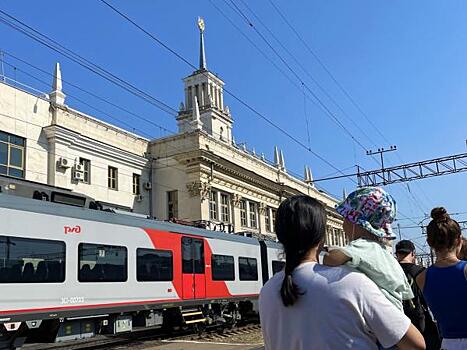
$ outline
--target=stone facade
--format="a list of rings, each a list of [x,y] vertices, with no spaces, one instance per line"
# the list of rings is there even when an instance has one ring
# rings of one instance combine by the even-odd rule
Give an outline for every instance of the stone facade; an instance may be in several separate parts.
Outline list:
[[[154,159],[153,163],[154,185],[153,197],[155,205],[155,216],[162,219],[169,219],[171,215],[184,220],[204,220],[227,228],[230,224],[235,233],[244,231],[256,234],[273,235],[274,214],[281,201],[288,196],[303,193],[318,199],[328,207],[328,242],[333,245],[344,245],[344,238],[342,234],[342,220],[333,210],[336,200],[330,196],[316,189],[312,185],[290,175],[283,169],[270,163],[254,154],[235,145],[229,144],[202,130],[194,130],[151,142],[149,152]],[[169,214],[168,193],[176,191],[177,211]]]

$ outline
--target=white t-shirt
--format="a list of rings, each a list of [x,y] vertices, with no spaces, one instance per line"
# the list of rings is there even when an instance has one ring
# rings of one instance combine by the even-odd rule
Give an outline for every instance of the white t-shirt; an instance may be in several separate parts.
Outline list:
[[[406,333],[411,321],[391,303],[387,299],[373,282],[361,273],[353,272],[347,266],[329,267],[313,263],[304,263],[294,270],[293,278],[294,282],[304,293],[293,306],[285,307],[280,296],[280,290],[284,276],[283,270],[273,276],[261,290],[259,302],[261,324],[266,350],[317,350],[356,349],[361,350],[378,349],[377,340],[386,348],[390,347],[398,343]]]

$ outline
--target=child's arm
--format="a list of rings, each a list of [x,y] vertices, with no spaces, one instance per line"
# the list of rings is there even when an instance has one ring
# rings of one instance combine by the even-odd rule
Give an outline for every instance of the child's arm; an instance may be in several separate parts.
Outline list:
[[[342,265],[351,260],[352,259],[340,250],[338,249],[334,249],[324,256],[323,263],[324,265],[331,266],[338,266]]]

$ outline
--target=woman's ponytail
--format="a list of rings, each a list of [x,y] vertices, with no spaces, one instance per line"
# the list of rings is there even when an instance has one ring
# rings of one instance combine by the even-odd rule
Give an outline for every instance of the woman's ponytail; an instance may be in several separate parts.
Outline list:
[[[299,260],[291,258],[286,258],[286,264],[284,270],[284,277],[280,291],[282,300],[285,306],[290,306],[295,303],[299,296],[303,294],[299,289],[297,285],[293,281],[292,273],[294,269],[300,264]]]
[[[313,198],[303,195],[297,195],[289,198],[282,202],[277,212],[276,227],[276,233],[279,241],[283,244],[286,258],[286,264],[284,270],[284,277],[280,291],[281,298],[285,306],[292,306],[304,292],[296,284],[293,279],[293,273],[296,267],[302,263],[307,256],[310,250],[320,244],[324,238],[326,225],[326,215],[324,207],[320,202]]]

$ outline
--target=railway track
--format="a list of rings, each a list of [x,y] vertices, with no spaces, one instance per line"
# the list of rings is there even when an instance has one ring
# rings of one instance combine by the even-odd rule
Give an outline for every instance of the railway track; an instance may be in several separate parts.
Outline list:
[[[243,336],[260,331],[260,324],[249,324],[243,326],[227,329],[209,330],[200,334],[194,335],[190,335],[179,337],[174,338],[170,340],[191,340],[214,341],[224,341],[228,340],[233,337],[239,336]]]
[[[58,343],[36,344],[26,344],[20,349],[25,350],[74,350],[109,349],[120,348],[124,346],[131,345],[132,349],[139,348],[144,348],[148,345],[154,346],[160,344],[168,342],[182,342],[193,341],[216,342],[223,342],[227,343],[240,337],[249,335],[260,331],[260,325],[256,323],[254,324],[248,324],[228,329],[218,327],[207,329],[201,332],[197,331],[193,329],[178,331],[176,337],[173,333],[163,333],[157,329],[148,330],[148,329],[134,331],[130,333],[120,335],[104,336],[100,335],[92,338]]]

